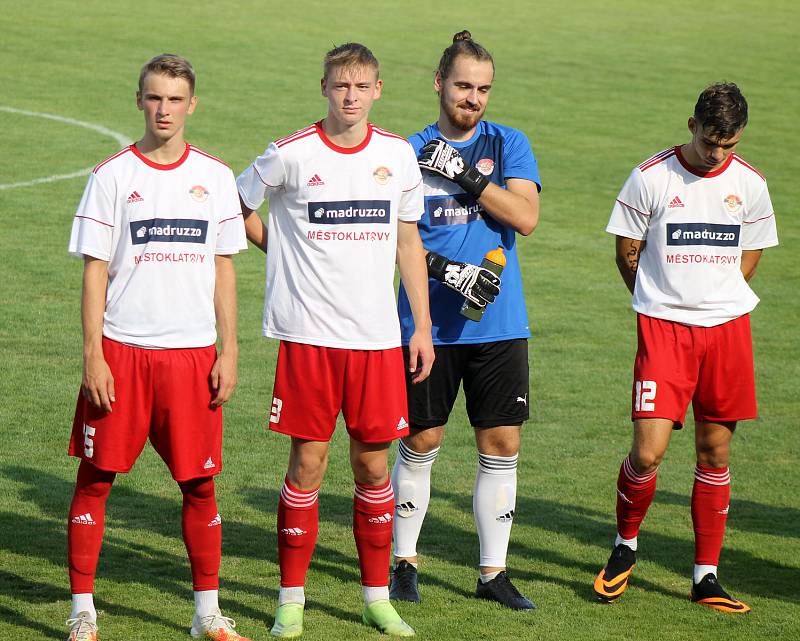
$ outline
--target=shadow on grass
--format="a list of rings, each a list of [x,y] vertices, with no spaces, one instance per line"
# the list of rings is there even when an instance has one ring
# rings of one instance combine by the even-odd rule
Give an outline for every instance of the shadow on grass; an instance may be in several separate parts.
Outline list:
[[[607,545],[610,553],[614,530],[613,514],[548,500],[517,496],[516,523],[571,536],[587,546]],[[768,598],[784,601],[800,601],[800,585],[796,580],[797,568],[755,556],[751,552],[723,547],[722,560],[726,585]],[[582,598],[594,599],[591,582],[606,560],[605,556],[598,558],[596,565],[571,558],[551,547],[534,547],[516,540],[512,534],[509,553],[531,560],[528,568],[511,568],[514,576],[557,583],[569,588]],[[690,576],[694,551],[693,537],[690,529],[684,538],[649,531],[644,527],[640,536],[640,558],[659,565],[676,573]],[[454,563],[465,563],[465,551],[476,548],[466,542],[465,536],[476,542],[476,533],[458,531],[429,512],[421,539],[426,549],[432,549],[436,555]],[[545,575],[529,568],[543,562],[586,573],[593,578],[587,581],[575,581],[559,576]],[[431,495],[449,502],[460,510],[471,510],[471,503],[461,494],[435,489]],[[635,579],[637,586],[684,600],[687,593],[666,589],[646,580],[639,570]],[[763,508],[763,518],[767,518],[777,509],[751,503],[748,507],[753,515]],[[676,499],[677,495],[666,492],[668,501]],[[477,555],[471,555],[468,565],[474,565]]]
[[[97,573],[98,577],[121,584],[143,584],[191,601],[191,574],[185,553],[172,553],[146,535],[137,537],[136,541],[113,534],[110,530],[143,531],[181,541],[181,493],[175,484],[175,499],[155,496],[122,485],[112,488],[106,516],[106,530]],[[19,492],[21,500],[37,505],[49,518],[41,519],[0,511],[0,548],[19,555],[41,558],[64,567],[64,588],[42,584],[42,593],[51,595],[50,601],[60,598],[69,599],[66,560],[66,518],[75,483],[37,469],[20,466],[5,466],[0,472],[7,478],[26,485]],[[277,539],[275,531],[226,519],[223,523],[223,570],[226,555],[277,564]],[[227,591],[247,593],[261,601],[277,601],[278,586],[248,583],[223,574],[219,604],[229,616],[272,621],[265,610],[251,608],[225,596]],[[341,581],[359,583],[358,569],[350,570],[347,557],[333,549],[318,545],[319,569]],[[353,621],[356,614],[331,605],[310,600],[308,606],[345,621]],[[154,616],[97,599],[98,606],[111,614],[152,617]],[[7,595],[20,600],[19,588],[26,580],[8,580]],[[183,631],[185,627],[157,618],[165,625]],[[277,492],[271,492],[269,505],[277,505]],[[0,574],[0,592],[6,583]]]
[[[800,509],[784,506],[771,506],[748,500],[737,499],[734,491],[731,497],[731,504],[727,524],[728,528],[744,532],[748,532],[800,539]],[[690,496],[667,491],[658,490],[655,497],[654,502],[668,505],[678,505],[690,508]]]

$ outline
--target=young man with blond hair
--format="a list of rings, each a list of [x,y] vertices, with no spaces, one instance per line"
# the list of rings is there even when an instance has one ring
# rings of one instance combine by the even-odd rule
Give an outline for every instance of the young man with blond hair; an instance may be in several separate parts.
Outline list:
[[[143,138],[97,165],[91,174],[73,222],[69,252],[84,259],[81,307],[84,362],[82,384],[75,414],[69,454],[81,458],[68,524],[68,557],[72,599],[68,641],[96,641],[97,625],[93,596],[95,572],[102,542],[106,501],[117,473],[130,471],[148,439],[168,466],[183,495],[182,529],[191,566],[195,603],[191,636],[219,641],[241,640],[231,619],[221,615],[218,605],[221,525],[215,497],[214,476],[222,470],[222,406],[231,396],[237,381],[236,294],[232,256],[247,247],[233,173],[223,162],[184,142],[184,126],[197,105],[194,70],[186,59],[167,53],[151,59],[141,70],[135,102],[146,118]],[[216,352],[217,329],[220,335],[221,352]]]
[[[354,476],[353,531],[359,558],[364,601],[363,622],[389,634],[411,637],[414,633],[389,603],[388,576],[394,496],[386,467],[390,442],[408,433],[404,370],[407,366],[415,382],[427,378],[433,359],[424,255],[416,224],[423,210],[421,176],[411,146],[401,137],[368,123],[369,111],[382,90],[377,59],[363,44],[347,43],[326,54],[321,90],[329,105],[325,119],[273,142],[237,179],[249,239],[266,252],[266,293],[263,334],[281,340],[269,421],[270,429],[291,436],[288,468],[280,495],[277,524],[281,585],[272,635],[288,639],[302,634],[306,576],[318,533],[318,495],[327,464],[329,442],[341,410],[350,438],[350,461]],[[393,285],[395,262],[406,287],[417,330],[410,339],[408,357],[404,363]],[[269,197],[268,229],[254,212]]]

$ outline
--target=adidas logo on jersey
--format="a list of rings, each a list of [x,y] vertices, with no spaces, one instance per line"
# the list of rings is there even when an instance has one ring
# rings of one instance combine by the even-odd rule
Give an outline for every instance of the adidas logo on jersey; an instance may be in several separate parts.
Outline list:
[[[208,523],[208,527],[220,526],[222,522],[221,517],[219,513],[217,513],[213,519]]]
[[[284,528],[280,531],[284,534],[290,536],[300,536],[308,533],[300,528],[293,527],[291,528]]]
[[[369,518],[368,521],[369,523],[378,524],[384,524],[392,522],[392,516],[389,512],[384,514],[379,516]]]
[[[317,186],[321,186],[325,184],[323,180],[320,178],[318,174],[314,174],[307,182],[307,186],[312,187]]]
[[[73,517],[71,520],[72,523],[86,525],[96,525],[95,521],[92,517],[90,513],[86,513],[81,515]]]
[[[668,208],[676,208],[680,207],[680,208],[684,207],[684,205],[678,196],[675,196],[670,202],[668,206]]]
[[[211,469],[215,467],[216,467],[215,463],[213,462],[212,457],[208,457],[203,466],[204,469]]]
[[[412,516],[413,512],[417,511],[418,507],[414,505],[412,501],[407,501],[396,505],[396,511],[399,517],[406,518]]]
[[[405,419],[402,415],[397,425],[397,431],[402,430],[408,427],[408,424]]]
[[[515,512],[513,509],[507,512],[496,517],[496,520],[502,523],[511,522],[513,519]]]
[[[142,202],[144,200],[137,191],[133,191],[129,196],[126,203],[130,204],[138,202]]]

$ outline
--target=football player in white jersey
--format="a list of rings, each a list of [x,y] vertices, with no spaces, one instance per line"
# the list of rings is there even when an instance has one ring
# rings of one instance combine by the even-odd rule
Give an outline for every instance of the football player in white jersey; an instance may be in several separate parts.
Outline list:
[[[387,467],[389,444],[408,433],[404,367],[408,366],[417,382],[428,377],[434,356],[428,307],[426,262],[416,223],[423,211],[422,177],[409,142],[368,122],[369,110],[382,91],[378,62],[365,46],[349,42],[326,54],[321,89],[329,104],[326,118],[274,142],[237,179],[249,239],[267,253],[264,335],[281,339],[269,423],[271,430],[292,436],[288,467],[279,502],[277,522],[281,585],[272,635],[288,639],[302,634],[306,576],[318,532],[318,494],[327,464],[329,442],[341,410],[350,438],[350,457],[354,478],[353,530],[360,564],[364,603],[363,622],[391,635],[408,636],[415,634],[389,603],[388,576],[394,497]],[[404,362],[393,284],[396,263],[408,294],[417,330],[410,340],[408,361]],[[268,197],[269,201],[268,229],[254,212]]]
[[[655,493],[658,469],[674,429],[681,429],[688,405],[692,402],[695,425],[696,462],[691,507],[695,544],[691,601],[725,612],[746,614],[751,608],[731,596],[719,585],[717,568],[728,514],[730,494],[729,452],[737,422],[757,417],[749,313],[759,301],[748,285],[764,249],[778,244],[775,217],[764,177],[734,152],[749,118],[746,101],[735,83],[708,86],[700,95],[688,124],[691,141],[662,151],[635,168],[619,194],[606,230],[616,236],[617,267],[633,297],[633,308],[637,312],[638,340],[632,395],[633,444],[620,469],[617,485],[617,536],[610,559],[595,581],[594,590],[600,601],[613,602],[625,591],[636,560],[638,532]]]
[[[221,527],[215,496],[214,476],[221,471],[222,405],[231,397],[237,378],[236,302],[235,275],[231,257],[247,246],[233,173],[223,162],[184,142],[185,119],[196,109],[195,74],[188,61],[170,53],[152,58],[141,70],[136,100],[146,119],[143,138],[94,167],[73,223],[69,252],[84,259],[82,310],[84,366],[69,452],[81,460],[68,520],[68,559],[72,598],[68,641],[96,641],[97,623],[93,596],[95,572],[102,542],[106,501],[117,473],[130,471],[148,438],[168,466],[183,495],[182,528],[192,572],[195,608],[190,635],[197,638],[232,641],[243,639],[234,629],[234,622],[220,613],[218,603]],[[216,353],[217,328],[220,336],[220,353]]]

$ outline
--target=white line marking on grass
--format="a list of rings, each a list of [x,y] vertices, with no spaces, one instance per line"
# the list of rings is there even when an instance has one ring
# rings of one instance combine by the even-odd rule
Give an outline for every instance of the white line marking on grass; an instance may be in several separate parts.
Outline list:
[[[46,119],[84,128],[97,132],[105,136],[112,138],[123,148],[133,142],[125,135],[109,129],[101,125],[96,124],[58,115],[24,110],[0,105],[0,111],[13,114]],[[0,190],[23,187],[69,179],[85,175],[93,169],[94,165],[84,169],[64,174],[52,175],[21,182],[0,184]]]

